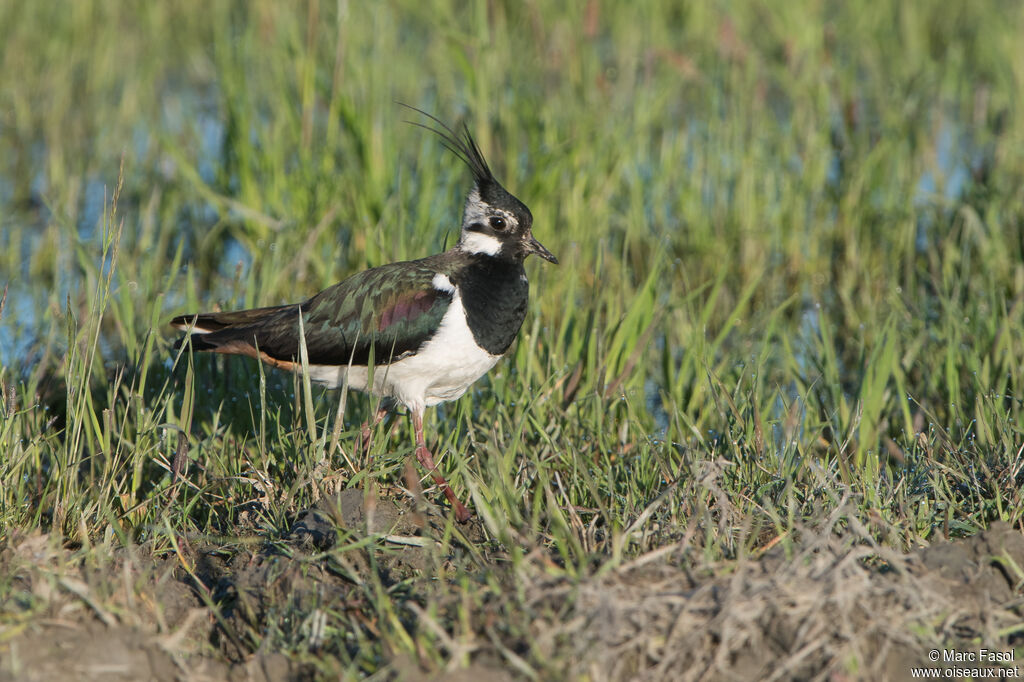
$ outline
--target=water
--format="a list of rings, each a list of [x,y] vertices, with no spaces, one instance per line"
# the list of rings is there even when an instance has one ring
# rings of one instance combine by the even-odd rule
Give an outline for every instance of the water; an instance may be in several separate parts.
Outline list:
[[[40,248],[47,227],[63,216],[51,214],[47,199],[50,189],[45,164],[47,150],[40,145],[36,145],[27,152],[36,163],[31,164],[39,169],[30,182],[31,205],[25,208],[11,206],[14,199],[14,181],[0,176],[0,249],[9,246],[9,235],[18,232],[22,246],[21,268],[14,271],[0,270],[0,292],[6,284],[8,289],[5,307],[0,323],[0,366],[26,370],[33,350],[47,333],[39,329],[42,310],[51,305],[59,305],[62,311],[69,296],[73,299],[84,282],[74,263],[76,244],[58,245],[55,292],[32,284],[30,269],[33,254]],[[185,137],[187,126],[195,126],[198,131],[198,172],[204,182],[213,183],[220,166],[225,126],[211,102],[217,101],[211,92],[204,101],[195,92],[169,93],[161,127],[173,137]],[[77,206],[66,208],[67,213],[75,216],[75,233],[79,242],[91,245],[90,251],[102,253],[104,214],[111,200],[117,178],[115,169],[107,169],[85,179]],[[142,161],[153,157],[154,139],[146,125],[141,123],[134,127],[130,139],[131,145],[125,160],[126,168],[137,170]],[[232,277],[238,264],[248,269],[253,257],[243,245],[230,237],[224,252],[222,271]],[[171,179],[176,173],[176,164],[169,155],[160,155],[156,162],[156,175]],[[204,206],[195,212],[212,223],[218,212],[211,206]],[[109,258],[99,267],[106,275],[111,265]],[[125,223],[126,232],[135,228],[133,224]],[[168,296],[164,304],[171,305],[173,296]]]

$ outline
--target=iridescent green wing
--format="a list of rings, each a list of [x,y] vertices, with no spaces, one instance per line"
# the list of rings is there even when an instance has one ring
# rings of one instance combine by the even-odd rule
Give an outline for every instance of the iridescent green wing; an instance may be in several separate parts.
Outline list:
[[[375,364],[387,364],[418,350],[437,330],[452,300],[453,292],[435,287],[434,280],[440,264],[436,258],[390,264],[365,271],[321,292],[297,307],[276,314],[273,319],[254,326],[255,338],[260,350],[278,359],[289,360],[298,357],[298,314],[301,310],[308,357],[311,364],[338,365],[367,365],[372,354]]]

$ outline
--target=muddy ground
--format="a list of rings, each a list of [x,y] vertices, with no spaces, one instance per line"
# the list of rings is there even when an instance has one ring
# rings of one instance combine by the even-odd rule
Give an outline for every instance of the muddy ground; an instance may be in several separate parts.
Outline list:
[[[532,551],[515,563],[473,522],[451,544],[434,544],[444,530],[439,520],[387,503],[365,505],[360,491],[346,491],[321,509],[301,513],[282,537],[218,543],[181,537],[177,550],[68,548],[49,535],[13,536],[0,548],[0,579],[6,583],[0,608],[0,680],[275,680],[335,678],[376,669],[376,679],[512,680],[526,679],[891,680],[910,679],[913,666],[932,666],[929,656],[969,658],[945,666],[1006,668],[1001,674],[1024,674],[1024,663],[981,660],[980,649],[1020,660],[1024,641],[1024,535],[1002,522],[971,538],[940,542],[905,555],[872,545],[867,532],[810,532],[776,544],[757,556],[707,566],[684,543],[664,547],[612,567],[597,565],[588,577],[572,579],[544,552]],[[417,654],[383,649],[366,658],[383,629],[390,628],[389,612],[413,638],[427,637],[448,655],[440,660],[418,646]],[[455,575],[482,575],[477,598]]]

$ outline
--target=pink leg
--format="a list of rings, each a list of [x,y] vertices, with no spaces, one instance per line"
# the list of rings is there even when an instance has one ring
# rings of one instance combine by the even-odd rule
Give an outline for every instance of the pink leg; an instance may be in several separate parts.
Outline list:
[[[423,430],[422,411],[412,410],[412,417],[417,445],[416,452],[417,459],[429,472],[435,482],[441,489],[455,510],[457,520],[461,523],[465,523],[472,517],[472,513],[458,500],[455,494],[443,476],[437,470],[430,451],[426,448]]]

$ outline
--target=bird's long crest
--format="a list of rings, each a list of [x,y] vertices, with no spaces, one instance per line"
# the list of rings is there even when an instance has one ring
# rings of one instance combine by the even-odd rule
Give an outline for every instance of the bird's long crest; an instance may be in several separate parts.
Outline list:
[[[471,170],[477,183],[482,184],[496,181],[481,151],[470,133],[467,125],[463,124],[461,132],[456,132],[435,116],[418,108],[399,102],[401,106],[423,115],[439,127],[434,127],[430,125],[414,121],[406,122],[434,133],[440,137],[445,147],[465,163]]]

